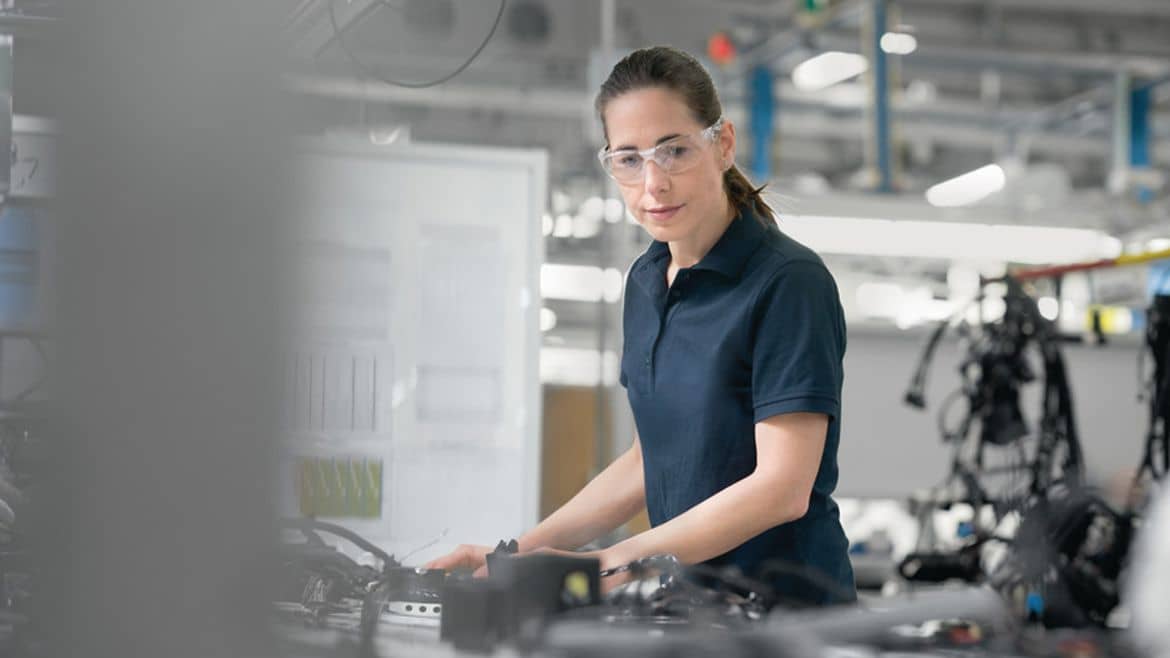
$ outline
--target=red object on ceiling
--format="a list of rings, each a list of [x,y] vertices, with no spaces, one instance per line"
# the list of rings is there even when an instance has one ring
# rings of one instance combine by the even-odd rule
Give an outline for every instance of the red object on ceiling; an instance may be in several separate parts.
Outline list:
[[[729,37],[725,32],[720,31],[715,33],[708,39],[707,46],[707,53],[709,58],[716,64],[722,66],[730,63],[735,60],[737,54],[735,46]]]

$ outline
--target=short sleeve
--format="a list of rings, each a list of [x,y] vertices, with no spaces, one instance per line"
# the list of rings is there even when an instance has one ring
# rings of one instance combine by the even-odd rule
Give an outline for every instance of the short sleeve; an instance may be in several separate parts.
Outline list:
[[[813,261],[794,261],[781,267],[762,290],[754,308],[752,340],[752,391],[755,423],[779,414],[799,412],[822,412],[834,419],[839,416],[843,368],[842,363],[846,345],[844,317],[835,280],[823,264]]]
[[[621,300],[622,306],[622,325],[623,329],[622,352],[618,359],[619,367],[619,382],[622,387],[628,389],[629,381],[627,370],[627,351],[629,347],[631,317],[630,308],[633,281],[630,275],[633,269],[640,261],[640,257],[635,259],[627,269],[623,277],[623,292]]]

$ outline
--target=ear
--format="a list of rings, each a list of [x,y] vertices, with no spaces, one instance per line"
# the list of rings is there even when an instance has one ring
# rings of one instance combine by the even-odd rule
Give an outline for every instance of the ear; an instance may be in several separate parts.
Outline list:
[[[721,169],[725,171],[731,167],[735,162],[736,142],[736,132],[734,123],[728,119],[724,119],[723,125],[716,143],[717,142],[720,159]]]

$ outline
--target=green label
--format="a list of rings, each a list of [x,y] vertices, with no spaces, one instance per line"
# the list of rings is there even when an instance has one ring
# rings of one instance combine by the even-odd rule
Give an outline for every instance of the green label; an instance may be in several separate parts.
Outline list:
[[[302,457],[297,459],[295,484],[301,515],[309,517],[381,518],[382,471],[382,461],[371,459]]]

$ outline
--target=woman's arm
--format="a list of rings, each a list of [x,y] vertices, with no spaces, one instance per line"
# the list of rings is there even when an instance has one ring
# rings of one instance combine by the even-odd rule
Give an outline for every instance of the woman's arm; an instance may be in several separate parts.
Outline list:
[[[520,553],[524,553],[539,549],[575,549],[611,531],[629,520],[645,507],[645,499],[640,440],[635,432],[633,446],[616,459],[570,500],[534,528],[518,539]],[[459,568],[483,569],[486,555],[493,549],[489,546],[461,545],[452,552],[427,563],[426,568],[452,569]]]
[[[757,467],[752,473],[668,522],[630,538],[600,553],[603,568],[615,567],[643,557],[665,553],[674,554],[682,563],[693,564],[721,555],[768,529],[799,518],[805,514],[824,448],[829,420],[827,415],[816,413],[790,413],[771,417],[756,424]]]
[[[538,548],[575,549],[615,529],[628,521],[645,507],[645,498],[642,456],[639,438],[635,432],[633,445],[595,477],[571,499],[534,528],[518,539],[520,552],[527,552]]]

